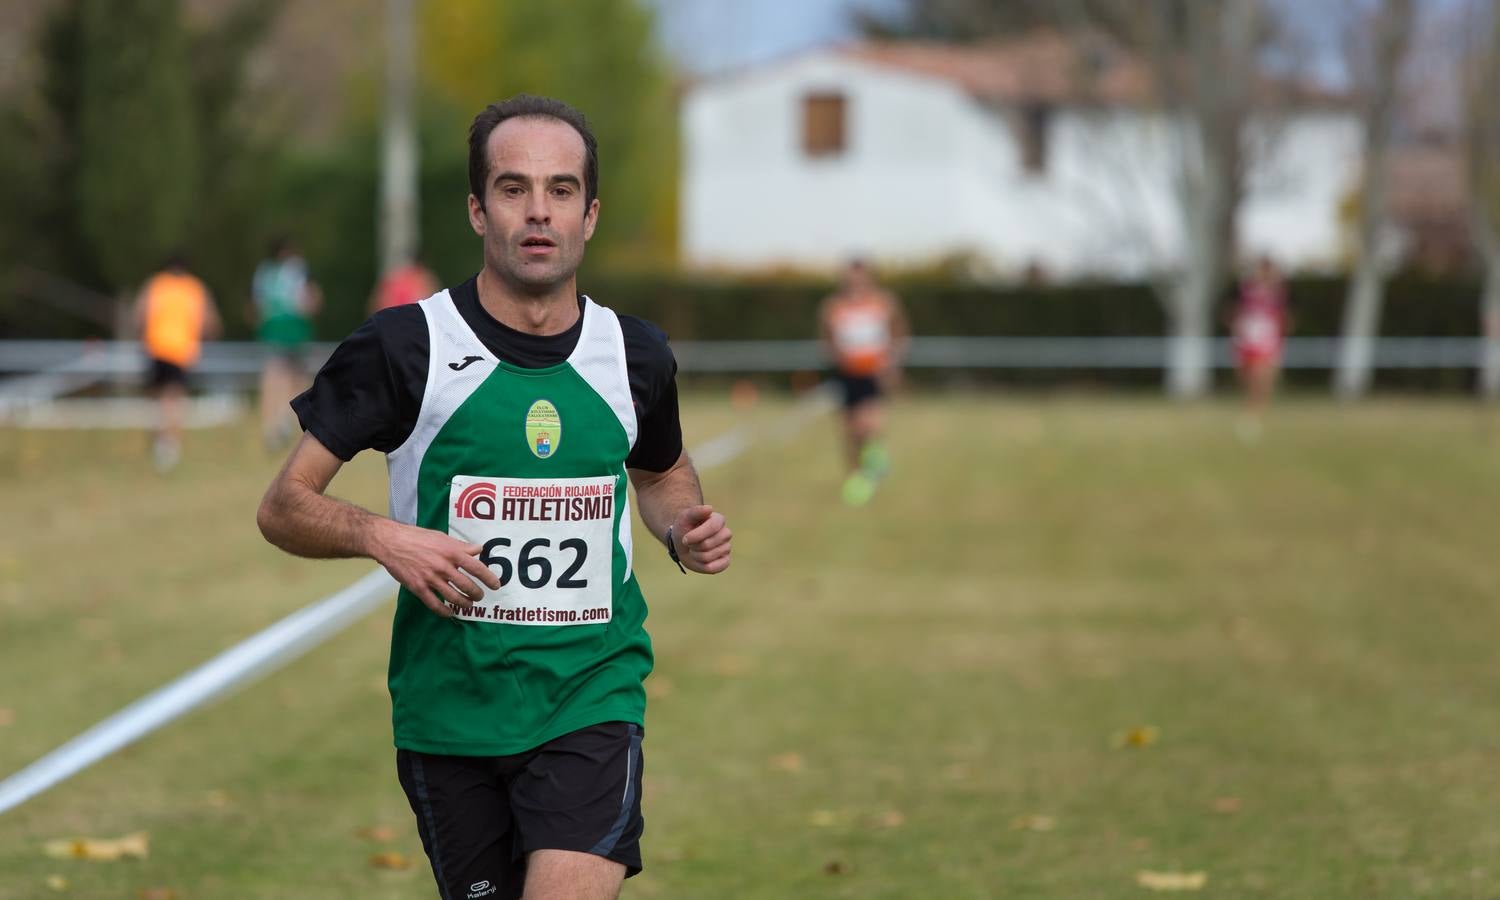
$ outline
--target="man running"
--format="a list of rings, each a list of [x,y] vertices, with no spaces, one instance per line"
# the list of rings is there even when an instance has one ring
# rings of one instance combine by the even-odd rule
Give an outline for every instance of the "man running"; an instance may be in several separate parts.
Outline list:
[[[826,350],[834,362],[843,397],[843,423],[848,474],[843,486],[843,501],[854,507],[869,502],[879,480],[889,467],[889,456],[880,438],[884,427],[883,395],[895,386],[908,341],[908,323],[896,297],[879,286],[867,265],[859,259],[848,264],[840,289],[825,301],[820,311],[820,333]]]
[[[597,145],[581,113],[556,100],[522,95],[484,109],[470,127],[468,213],[483,246],[483,267],[474,278],[422,301],[377,313],[340,345],[309,389],[292,403],[306,431],[264,498],[257,520],[269,541],[293,553],[313,557],[368,556],[400,581],[389,667],[398,772],[443,898],[614,899],[624,878],[640,871],[643,681],[653,666],[644,601],[633,573],[627,477],[635,485],[641,520],[679,564],[700,573],[720,573],[730,564],[731,534],[722,515],[704,503],[696,471],[682,449],[673,358],[664,334],[652,324],[616,313],[577,293],[575,274],[599,219]],[[324,495],[340,465],[367,447],[387,453],[392,517],[385,518]]]
[[[279,237],[272,241],[268,258],[260,263],[252,278],[253,313],[264,355],[260,384],[260,405],[262,437],[267,449],[282,450],[295,434],[285,404],[306,384],[301,353],[312,336],[312,319],[321,304],[321,294],[316,284],[309,278],[305,261],[289,238]]]
[[[390,269],[379,280],[369,299],[369,313],[373,314],[383,309],[417,302],[436,292],[441,287],[434,275],[417,258],[412,257]]]
[[[163,268],[143,285],[135,303],[135,318],[149,361],[148,386],[158,399],[158,426],[152,448],[153,461],[158,471],[167,472],[180,461],[187,388],[188,371],[199,361],[203,339],[216,339],[222,333],[222,325],[210,293],[202,281],[191,273],[182,255],[175,254],[168,259]]]

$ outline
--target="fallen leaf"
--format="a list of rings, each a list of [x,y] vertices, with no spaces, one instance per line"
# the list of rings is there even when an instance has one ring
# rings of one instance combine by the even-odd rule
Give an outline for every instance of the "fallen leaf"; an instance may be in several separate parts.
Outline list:
[[[1224,796],[1214,799],[1212,806],[1215,812],[1228,815],[1238,813],[1242,807],[1243,803],[1242,798],[1231,796]]]
[[[1160,730],[1155,726],[1146,725],[1133,727],[1117,733],[1112,737],[1112,745],[1118,748],[1129,747],[1146,747],[1156,743],[1160,735]]]
[[[180,900],[180,896],[174,889],[168,888],[156,887],[141,889],[138,894],[139,900]]]
[[[814,810],[809,817],[809,822],[816,827],[829,827],[834,825],[838,819],[834,812],[827,810]]]
[[[653,676],[645,682],[645,690],[649,699],[660,699],[671,695],[675,690],[675,685],[671,680],[661,676]]]
[[[15,720],[15,713],[13,709],[7,708],[0,708],[0,727],[10,726]]]
[[[899,810],[887,810],[875,816],[872,821],[874,827],[888,829],[897,828],[903,825],[905,820],[904,816]]]
[[[85,838],[65,839],[47,842],[44,846],[45,854],[54,858],[85,859],[95,861],[115,861],[125,857],[144,859],[149,855],[149,835],[144,832],[136,832],[114,840]]]
[[[57,892],[63,892],[69,890],[69,883],[67,879],[61,875],[54,874],[47,877],[46,882],[46,886],[51,890]]]
[[[788,752],[772,757],[769,761],[771,767],[777,770],[793,774],[800,774],[805,768],[804,758],[798,753],[794,752]]]
[[[377,843],[389,843],[397,839],[398,833],[394,827],[387,825],[363,826],[355,830],[355,836],[360,839]]]
[[[1136,883],[1142,887],[1156,891],[1192,891],[1201,890],[1207,882],[1207,873],[1202,871],[1188,872],[1160,872],[1141,870],[1136,873]]]
[[[375,868],[395,870],[404,870],[411,867],[411,861],[401,853],[394,851],[387,851],[375,854],[369,858],[370,865]]]
[[[839,860],[831,860],[824,865],[822,870],[824,874],[832,876],[843,874],[846,870],[844,863]]]
[[[1015,817],[1011,823],[1011,829],[1016,830],[1026,830],[1040,832],[1052,831],[1055,827],[1055,820],[1053,816],[1041,814],[1032,814]]]

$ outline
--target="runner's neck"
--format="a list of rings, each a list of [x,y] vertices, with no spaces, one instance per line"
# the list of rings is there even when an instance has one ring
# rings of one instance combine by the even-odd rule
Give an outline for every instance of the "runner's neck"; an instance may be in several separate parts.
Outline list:
[[[503,281],[487,268],[481,269],[476,282],[476,289],[481,307],[498,322],[520,332],[542,336],[558,334],[568,330],[577,322],[580,314],[575,277],[544,294],[534,296],[517,293],[507,288]]]

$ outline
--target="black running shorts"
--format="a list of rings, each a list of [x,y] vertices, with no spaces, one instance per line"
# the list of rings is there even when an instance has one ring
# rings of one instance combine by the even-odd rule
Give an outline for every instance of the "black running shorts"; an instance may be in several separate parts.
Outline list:
[[[624,864],[627,878],[642,870],[639,842],[643,829],[640,794],[642,729],[635,724],[612,722],[577,730],[524,753],[495,757],[448,756],[397,750],[398,776],[417,820],[419,833],[443,900],[505,900],[522,897],[527,853],[545,848],[591,853]]]
[[[148,384],[151,389],[158,389],[170,384],[185,385],[187,380],[187,375],[185,369],[173,363],[161,359],[151,358],[148,374]]]
[[[842,392],[843,409],[851,410],[863,404],[880,398],[882,394],[882,387],[878,376],[856,375],[841,372],[836,375]]]

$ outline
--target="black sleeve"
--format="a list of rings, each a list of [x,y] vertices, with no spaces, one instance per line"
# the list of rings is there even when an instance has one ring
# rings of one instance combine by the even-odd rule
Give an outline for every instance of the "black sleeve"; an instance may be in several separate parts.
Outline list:
[[[627,467],[656,472],[665,471],[677,461],[683,450],[675,376],[677,368],[666,334],[654,324],[635,317],[619,316],[624,340],[629,381],[638,424],[637,440],[626,462]]]
[[[290,401],[302,427],[346,463],[364,448],[390,452],[403,444],[415,426],[427,377],[428,337],[425,315],[419,306],[412,304],[379,311],[339,344],[306,391]]]

